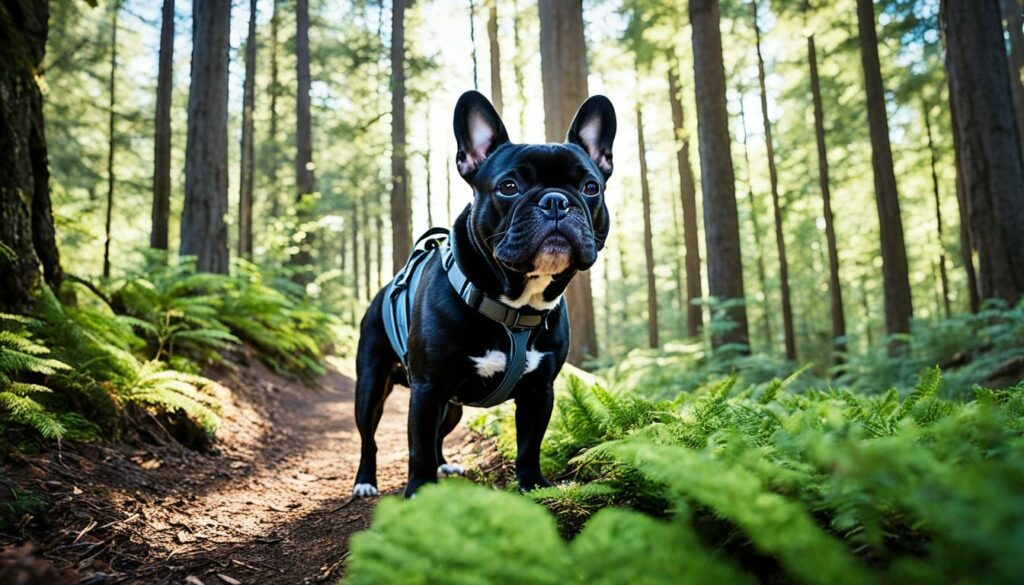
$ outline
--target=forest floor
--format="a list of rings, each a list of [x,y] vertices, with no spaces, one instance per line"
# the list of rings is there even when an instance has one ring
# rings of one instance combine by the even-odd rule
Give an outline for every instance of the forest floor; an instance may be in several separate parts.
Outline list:
[[[246,583],[334,583],[343,575],[350,535],[368,526],[375,500],[349,499],[359,458],[359,440],[353,414],[354,374],[349,363],[335,362],[328,374],[311,383],[282,378],[251,357],[241,355],[207,373],[233,390],[223,409],[213,453],[198,453],[171,441],[131,441],[127,443],[66,444],[60,449],[34,455],[16,454],[0,480],[39,495],[45,511],[0,534],[0,581],[7,583],[181,583],[211,585]],[[377,434],[379,487],[384,494],[404,487],[407,453],[406,436],[407,390],[398,386],[388,402]],[[469,447],[467,433],[455,432],[448,440]]]

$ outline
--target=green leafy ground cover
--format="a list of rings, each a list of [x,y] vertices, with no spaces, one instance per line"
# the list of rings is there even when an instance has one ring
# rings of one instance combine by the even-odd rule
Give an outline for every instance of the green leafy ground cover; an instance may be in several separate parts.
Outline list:
[[[189,261],[169,266],[161,262],[121,279],[99,285],[71,277],[60,295],[69,302],[62,301],[48,288],[42,287],[31,315],[0,315],[0,427],[28,428],[46,438],[79,440],[118,435],[124,428],[127,409],[137,407],[153,413],[182,414],[206,435],[212,435],[218,426],[219,394],[227,390],[198,373],[202,364],[223,360],[221,351],[244,344],[250,346],[257,356],[279,371],[300,376],[321,374],[323,351],[329,347],[336,321],[289,281],[269,278],[252,265],[240,260],[231,276],[197,273]]]
[[[910,390],[868,393],[802,383],[799,375],[757,383],[741,382],[737,374],[700,384],[667,400],[652,398],[643,385],[612,390],[571,377],[558,393],[557,410],[543,447],[545,471],[563,484],[523,496],[455,479],[425,488],[412,502],[388,497],[379,506],[370,529],[353,538],[348,583],[715,583],[719,582],[826,583],[1015,583],[1024,578],[1024,463],[1024,383],[997,391],[975,386],[968,400],[950,399],[938,367],[925,369]],[[499,435],[498,448],[508,457],[514,448],[513,422],[507,412],[476,423],[480,429]],[[648,372],[635,380],[663,376],[665,372]]]

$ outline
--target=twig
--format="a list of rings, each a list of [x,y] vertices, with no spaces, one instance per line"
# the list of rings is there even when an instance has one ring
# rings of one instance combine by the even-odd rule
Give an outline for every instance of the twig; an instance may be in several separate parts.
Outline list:
[[[348,497],[348,498],[338,505],[330,510],[329,513],[334,513],[346,507],[350,504],[357,498],[353,495]]]
[[[75,539],[74,538],[73,544],[77,543],[85,534],[95,528],[97,524],[95,520],[90,517],[90,521],[88,525],[80,531]]]
[[[110,522],[100,527],[100,531],[101,530],[114,526],[118,524],[130,521],[139,516],[139,513],[133,513],[128,517]]]

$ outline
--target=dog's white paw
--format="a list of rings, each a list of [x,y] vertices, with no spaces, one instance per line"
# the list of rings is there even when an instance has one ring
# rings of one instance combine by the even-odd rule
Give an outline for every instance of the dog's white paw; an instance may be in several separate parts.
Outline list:
[[[355,497],[373,497],[378,495],[378,490],[376,486],[366,483],[357,483],[354,487],[352,495]]]
[[[439,475],[446,476],[457,475],[461,476],[465,474],[465,469],[461,465],[449,463],[446,463],[439,466],[437,470]]]

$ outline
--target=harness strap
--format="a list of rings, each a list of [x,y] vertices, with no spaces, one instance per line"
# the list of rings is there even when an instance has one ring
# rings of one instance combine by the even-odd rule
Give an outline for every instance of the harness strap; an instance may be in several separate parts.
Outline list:
[[[455,292],[468,306],[501,325],[509,338],[509,350],[503,376],[496,389],[481,401],[470,403],[452,402],[482,407],[491,407],[506,401],[526,370],[528,353],[534,334],[541,325],[546,326],[548,311],[539,311],[528,307],[514,308],[488,295],[471,283],[459,266],[455,257],[448,230],[444,228],[431,228],[419,238],[409,259],[387,288],[382,309],[385,332],[403,365],[407,367],[407,342],[415,294],[429,258],[436,252],[440,252],[442,265]]]

